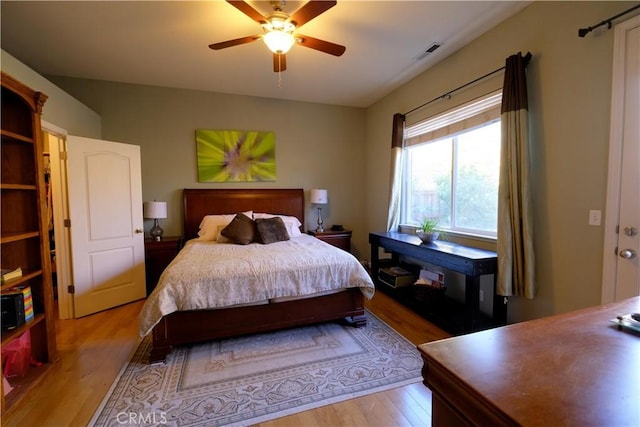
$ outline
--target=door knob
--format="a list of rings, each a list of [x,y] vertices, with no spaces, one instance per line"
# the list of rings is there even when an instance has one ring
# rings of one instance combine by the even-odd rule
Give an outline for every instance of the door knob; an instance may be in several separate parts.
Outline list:
[[[631,259],[635,257],[636,256],[636,252],[634,250],[630,249],[625,249],[621,251],[620,252],[620,256],[625,259]]]
[[[144,230],[140,228],[136,229],[135,228],[135,233],[138,234],[140,234],[144,232]]]

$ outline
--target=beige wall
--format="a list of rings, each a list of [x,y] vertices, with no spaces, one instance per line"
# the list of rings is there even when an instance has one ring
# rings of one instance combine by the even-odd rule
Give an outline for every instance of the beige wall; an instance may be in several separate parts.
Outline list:
[[[323,210],[326,227],[337,222],[352,230],[359,242],[367,242],[362,238],[367,232],[361,217],[364,204],[364,146],[365,110],[361,109],[251,97],[66,78],[49,77],[54,81],[99,113],[103,124],[103,139],[141,145],[143,192],[144,200],[167,200],[169,219],[161,221],[166,235],[176,235],[182,232],[181,188],[218,188],[223,187],[246,188],[253,187],[304,188],[307,199],[310,188],[327,188],[329,193],[329,203]],[[276,140],[277,178],[275,182],[206,184],[197,183],[195,129],[229,129],[275,131]],[[315,229],[317,214],[307,203],[306,227]],[[354,250],[358,256],[368,256],[368,246],[354,244]],[[148,230],[151,225],[148,221],[144,227]]]
[[[613,36],[613,31],[597,31],[582,39],[577,36],[578,29],[596,24],[630,7],[631,2],[536,2],[368,109],[367,114],[367,155],[365,172],[368,198],[365,211],[368,230],[379,230],[385,228],[389,169],[389,153],[392,113],[407,111],[446,92],[502,66],[506,57],[520,51],[534,54],[528,70],[531,137],[533,146],[532,159],[536,272],[539,293],[536,299],[512,298],[510,304],[510,320],[519,321],[593,305],[600,304],[602,268],[603,228],[588,225],[588,210],[595,209],[605,210]],[[485,91],[496,82],[489,82],[431,107],[445,109]]]

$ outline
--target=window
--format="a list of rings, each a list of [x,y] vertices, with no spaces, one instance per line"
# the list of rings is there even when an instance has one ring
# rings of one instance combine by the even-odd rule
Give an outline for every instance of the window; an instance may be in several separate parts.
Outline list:
[[[440,227],[449,231],[491,237],[496,237],[501,134],[500,115],[501,91],[473,101],[448,112],[408,127],[405,136],[405,158],[403,174],[403,187],[401,213],[402,224],[417,226],[426,218],[438,218]]]

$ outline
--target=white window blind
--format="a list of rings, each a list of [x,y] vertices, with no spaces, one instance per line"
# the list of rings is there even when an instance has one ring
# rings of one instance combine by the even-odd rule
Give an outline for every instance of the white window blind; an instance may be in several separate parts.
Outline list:
[[[439,115],[420,122],[408,127],[405,132],[405,146],[415,145],[452,136],[461,132],[487,123],[500,118],[500,113],[502,97],[502,91],[497,91],[471,101]]]

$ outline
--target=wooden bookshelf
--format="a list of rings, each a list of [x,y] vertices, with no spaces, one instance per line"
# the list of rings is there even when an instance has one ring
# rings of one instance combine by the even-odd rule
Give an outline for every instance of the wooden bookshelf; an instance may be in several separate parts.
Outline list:
[[[52,285],[47,218],[47,211],[43,165],[43,148],[40,117],[47,96],[33,90],[3,72],[1,78],[1,131],[0,206],[1,211],[0,238],[0,267],[7,268],[21,267],[23,276],[1,283],[2,292],[17,286],[30,286],[33,302],[34,318],[13,329],[2,329],[1,344],[3,348],[25,333],[30,332],[32,359],[41,362],[41,366],[30,366],[25,375],[8,378],[9,383],[13,388],[6,396],[2,386],[2,412],[3,416],[22,404],[28,404],[26,398],[44,378],[56,360],[56,348]]]

